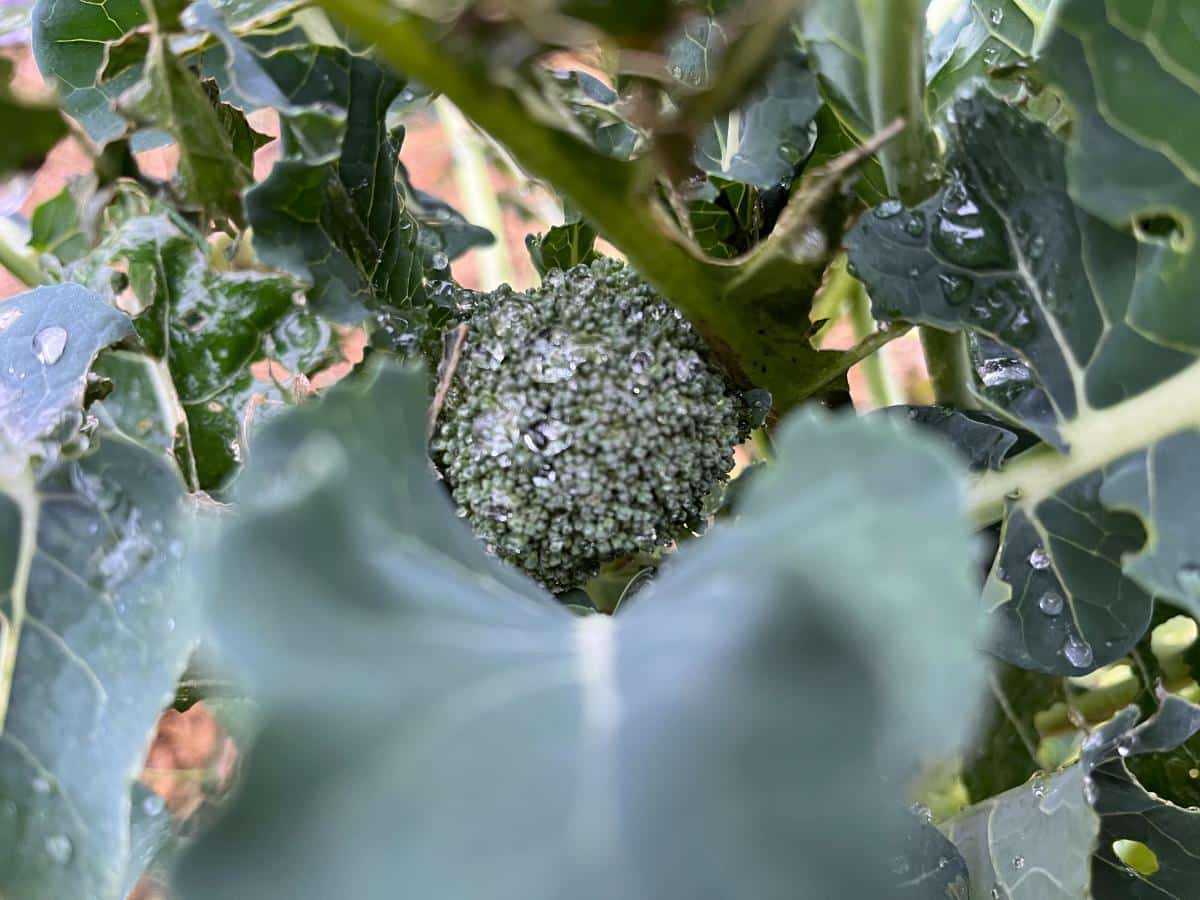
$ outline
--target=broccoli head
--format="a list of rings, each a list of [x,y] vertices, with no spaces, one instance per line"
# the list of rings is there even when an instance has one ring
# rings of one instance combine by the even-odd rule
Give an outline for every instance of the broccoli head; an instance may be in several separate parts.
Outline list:
[[[733,464],[733,447],[747,435],[748,413],[741,395],[710,360],[707,347],[691,326],[632,270],[615,260],[602,259],[564,271],[548,272],[541,287],[523,295],[505,287],[488,295],[463,292],[468,328],[431,443],[431,452],[460,510],[492,552],[518,566],[554,591],[581,585],[605,562],[664,546],[700,515],[707,496],[725,480]]]

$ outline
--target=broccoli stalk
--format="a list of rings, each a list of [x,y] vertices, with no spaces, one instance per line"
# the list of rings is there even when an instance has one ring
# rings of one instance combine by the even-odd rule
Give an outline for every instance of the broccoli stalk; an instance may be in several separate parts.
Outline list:
[[[469,326],[431,441],[431,455],[450,488],[456,504],[490,551],[518,566],[552,590],[559,592],[584,583],[606,562],[664,546],[701,513],[705,497],[725,480],[732,466],[734,446],[747,437],[749,417],[746,403],[688,322],[633,271],[615,260],[603,259],[568,270],[548,272],[541,287],[524,295],[505,287],[487,295],[462,291]]]

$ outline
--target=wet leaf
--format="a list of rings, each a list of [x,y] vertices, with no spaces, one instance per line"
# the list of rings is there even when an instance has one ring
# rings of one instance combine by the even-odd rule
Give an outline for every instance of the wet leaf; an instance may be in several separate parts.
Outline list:
[[[969,542],[947,459],[891,424],[800,417],[780,436],[780,464],[756,478],[740,498],[738,518],[685,547],[619,617],[575,616],[522,577],[488,557],[461,524],[429,472],[424,452],[425,375],[385,371],[373,387],[343,390],[280,418],[264,432],[239,489],[243,515],[222,533],[201,572],[226,651],[246,669],[267,704],[267,723],[234,810],[183,864],[183,896],[323,898],[335,887],[365,898],[391,896],[398,877],[419,894],[460,897],[695,897],[716,891],[757,897],[888,896],[895,877],[874,849],[901,834],[899,780],[875,781],[875,774],[906,772],[919,753],[961,738],[980,672],[971,645]],[[420,818],[394,816],[400,802],[421,805]],[[822,529],[801,528],[819,509]],[[833,553],[843,565],[821,565]]]

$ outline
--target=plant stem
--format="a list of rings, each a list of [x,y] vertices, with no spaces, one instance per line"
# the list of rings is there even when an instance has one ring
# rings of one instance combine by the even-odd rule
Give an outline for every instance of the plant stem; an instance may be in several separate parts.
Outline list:
[[[502,284],[511,284],[514,279],[502,211],[495,191],[492,185],[489,167],[479,137],[463,115],[444,95],[433,103],[452,151],[455,163],[455,173],[467,217],[473,223],[489,229],[496,237],[495,245],[475,250],[480,268],[480,288],[485,291],[493,290]]]
[[[983,473],[971,486],[968,495],[969,513],[975,525],[981,527],[1001,520],[1007,496],[1019,496],[1023,504],[1031,506],[1051,496],[1070,483],[1128,454],[1145,451],[1161,440],[1200,426],[1200,405],[1195,402],[1200,393],[1200,363],[1195,364],[1144,392],[1103,410],[1086,409],[1061,428],[1062,437],[1071,452],[1063,455],[1048,445],[1040,445],[1010,460],[1001,471]]]
[[[738,381],[766,388],[775,399],[777,413],[786,411],[808,397],[796,385],[825,364],[808,343],[808,306],[833,249],[820,259],[792,264],[785,284],[770,284],[771,296],[726,296],[726,289],[739,273],[739,269],[710,262],[683,234],[659,201],[649,168],[653,160],[624,162],[605,156],[567,130],[554,127],[532,113],[522,87],[496,82],[482,63],[439,45],[437,25],[409,12],[400,11],[383,0],[321,0],[328,11],[359,34],[370,36],[382,58],[431,89],[444,95],[482,130],[503,144],[524,170],[552,185],[579,210],[589,223],[624,254],[632,266],[680,310],[706,339],[722,363]]]
[[[0,264],[25,285],[31,287],[47,283],[48,279],[33,253],[20,249],[12,244],[4,235],[0,234]]]
[[[890,192],[912,207],[928,198],[937,186],[937,178],[929,174],[937,170],[937,145],[924,110],[925,80],[925,3],[920,0],[856,0],[863,29],[864,48],[868,64],[869,88],[874,128],[878,129],[899,117],[908,124],[904,133],[881,149],[879,155]],[[964,332],[950,333],[927,327],[921,329],[921,341],[937,404],[964,409],[978,406],[970,390],[973,383],[973,373]]]
[[[977,407],[978,403],[972,391],[974,381],[973,368],[965,332],[949,332],[928,326],[920,328],[920,340],[935,400],[940,405],[960,409],[969,409]]]
[[[872,405],[876,408],[884,408],[902,403],[904,399],[902,394],[891,375],[883,355],[883,346],[878,351],[862,360],[862,367]],[[861,283],[847,275],[853,283],[848,296],[847,308],[856,337],[860,342],[877,331],[876,323],[871,314],[870,303],[865,290]],[[893,334],[889,329],[889,337]]]
[[[936,159],[936,144],[924,111],[925,7],[923,0],[856,0],[862,25],[864,49],[867,63],[873,129],[878,132],[895,119],[903,119],[907,124],[904,133],[881,149],[879,155],[889,189],[910,206],[926,200],[936,186],[936,180],[928,175]]]

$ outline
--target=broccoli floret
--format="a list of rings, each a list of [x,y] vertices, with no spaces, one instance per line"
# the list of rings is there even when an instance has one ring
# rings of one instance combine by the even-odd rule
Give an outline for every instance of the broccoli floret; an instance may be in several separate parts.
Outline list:
[[[666,545],[700,514],[705,497],[725,480],[733,464],[733,447],[747,435],[747,408],[738,391],[709,359],[707,347],[691,326],[632,270],[609,258],[568,270],[548,272],[541,287],[524,295],[503,287],[490,295],[464,293],[469,310],[467,335],[431,443],[431,452],[462,514],[493,553],[517,565],[553,591],[583,584],[605,562]]]

